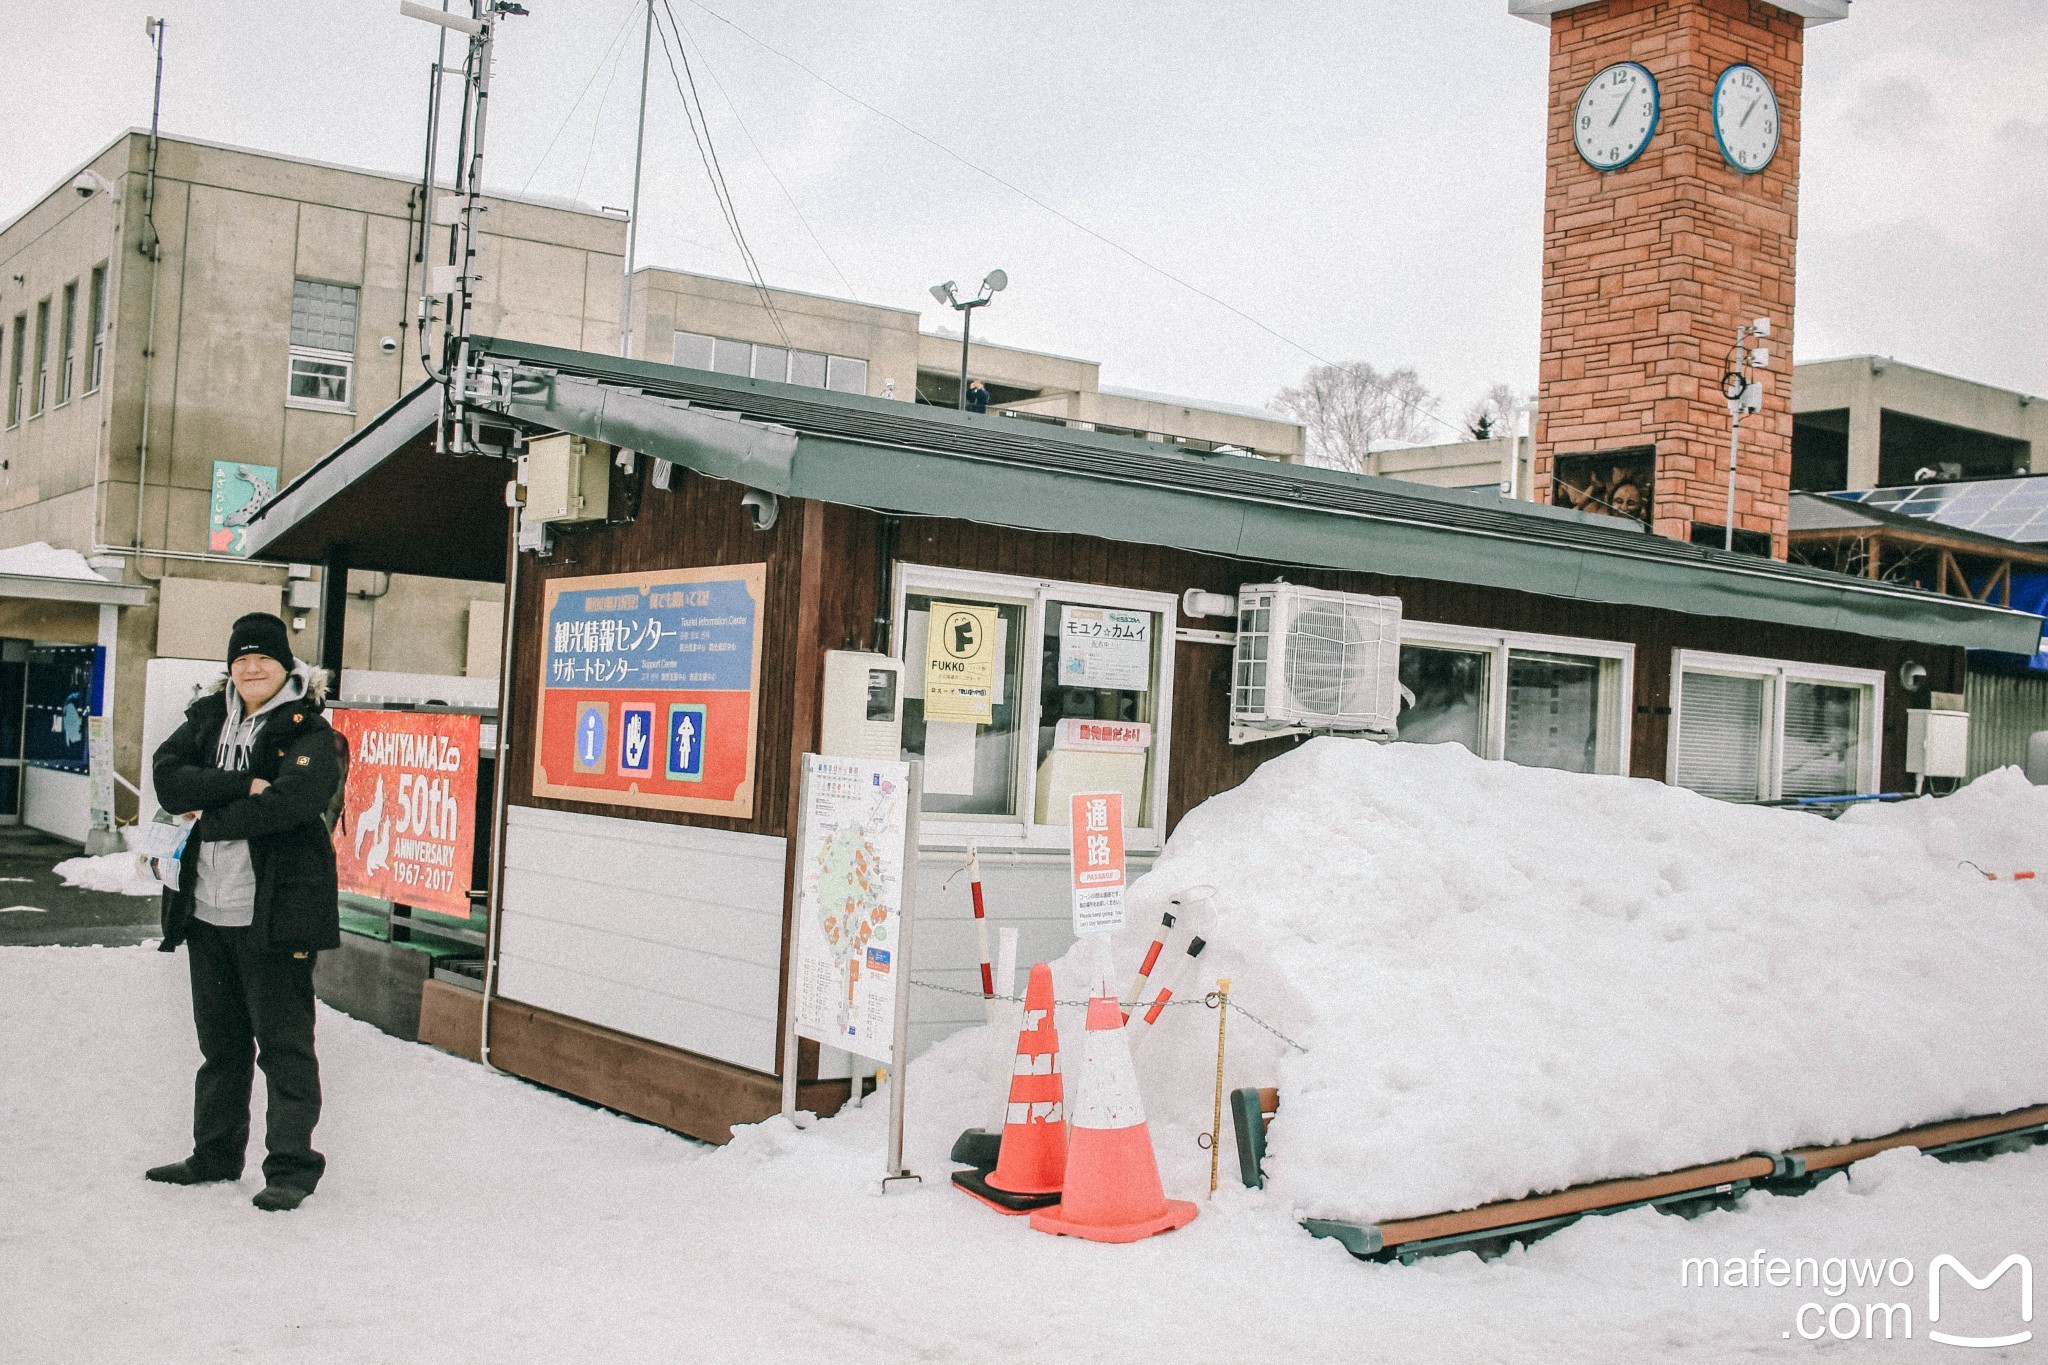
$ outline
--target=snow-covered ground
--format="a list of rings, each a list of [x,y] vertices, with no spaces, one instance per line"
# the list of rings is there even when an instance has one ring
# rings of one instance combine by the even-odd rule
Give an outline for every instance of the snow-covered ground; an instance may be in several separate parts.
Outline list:
[[[78,857],[60,861],[52,869],[65,885],[95,891],[142,897],[159,897],[163,888],[159,883],[143,874],[138,856],[131,852],[120,852],[93,857]]]
[[[1270,1035],[1232,1020],[1229,1086],[1278,1084],[1283,1100],[1267,1167],[1277,1193],[1308,1214],[1371,1221],[1431,1214],[1607,1178],[1662,1172],[1759,1150],[1850,1142],[1933,1121],[2048,1104],[2048,793],[2007,768],[1948,798],[1853,810],[1835,823],[1801,812],[1728,805],[1664,784],[1483,762],[1456,745],[1379,745],[1328,738],[1303,745],[1187,815],[1151,873],[1132,887],[1130,921],[1116,948],[1121,971],[1136,963],[1170,897],[1198,883],[1217,887],[1197,993],[1227,974],[1237,999],[1308,1049],[1292,1054]],[[1141,1056],[1139,1072],[1154,1125],[1178,1141],[1210,1123],[1215,1056],[1214,1014],[1196,1007],[1168,1017]],[[1077,946],[1056,972],[1062,1001],[1084,994],[1092,952]],[[1071,1071],[1081,1011],[1060,1015]],[[2040,880],[1990,882],[1964,859],[1989,872],[2041,871]]]
[[[327,1181],[298,1213],[270,1216],[250,1208],[254,1170],[238,1185],[175,1189],[143,1182],[142,1168],[187,1152],[193,1047],[182,958],[145,949],[0,948],[0,1358],[26,1365],[120,1362],[738,1362],[1533,1361],[1924,1360],[2000,1358],[1927,1341],[1927,1264],[1946,1252],[1981,1276],[2012,1252],[2048,1258],[2048,1148],[1952,1167],[1912,1153],[1891,1153],[1797,1200],[1751,1195],[1738,1210],[1686,1221],[1645,1211],[1591,1221],[1488,1265],[1467,1254],[1406,1267],[1362,1264],[1299,1231],[1282,1196],[1226,1188],[1190,1227],[1134,1246],[1102,1246],[1040,1235],[944,1186],[942,1154],[959,1126],[978,1038],[943,1045],[911,1071],[909,1159],[932,1187],[884,1198],[867,1192],[882,1163],[883,1104],[798,1132],[771,1121],[717,1150],[575,1103],[322,1009],[319,1024],[327,1110],[316,1140],[331,1160]],[[1705,1257],[1761,1266],[1812,1257],[1827,1286],[1682,1288],[1683,1262]],[[2017,1330],[2014,1276],[1980,1295],[1946,1275],[1941,1328],[1984,1335]],[[1914,1340],[1832,1342],[1873,1301],[1907,1305]],[[1167,1160],[1169,1194],[1200,1197],[1207,1158],[1190,1149]],[[1855,1287],[1851,1267],[1829,1259],[1888,1261],[1909,1286]]]

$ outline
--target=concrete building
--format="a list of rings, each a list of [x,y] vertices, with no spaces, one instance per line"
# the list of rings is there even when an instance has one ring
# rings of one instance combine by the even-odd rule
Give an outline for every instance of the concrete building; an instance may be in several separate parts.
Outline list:
[[[7,385],[0,439],[0,546],[43,542],[89,555],[105,577],[147,590],[147,600],[122,609],[108,674],[113,762],[125,785],[138,780],[147,667],[152,658],[216,659],[230,619],[250,609],[286,610],[309,657],[316,653],[318,588],[236,554],[237,528],[258,501],[383,409],[420,373],[414,299],[423,255],[418,186],[410,180],[171,137],[158,142],[129,131],[0,231],[0,373]],[[494,197],[488,204],[479,328],[567,346],[606,347],[616,336],[625,225],[589,209]],[[470,614],[496,621],[496,594],[454,584],[363,574],[350,579],[348,667],[433,674],[496,671],[494,646],[471,658]],[[31,641],[69,637],[24,620]],[[55,831],[79,837],[77,809]]]
[[[2048,402],[2029,394],[1957,377],[1880,356],[1857,356],[1798,364],[1791,375],[1792,490],[1823,493],[2048,472]],[[1501,483],[1506,440],[1456,442],[1375,452],[1375,473],[1441,487],[1497,487]],[[1522,469],[1529,470],[1527,441]],[[1519,488],[1531,488],[1526,475]]]
[[[259,609],[284,612],[309,659],[320,655],[321,566],[281,570],[242,559],[237,528],[258,504],[408,390],[423,374],[416,316],[420,271],[445,248],[445,230],[426,227],[417,180],[179,138],[159,139],[153,169],[148,134],[134,130],[117,138],[0,232],[0,547],[42,542],[88,555],[106,578],[146,591],[110,635],[113,761],[124,785],[142,781],[142,704],[151,659],[212,660],[234,615]],[[920,333],[918,312],[650,267],[636,272],[631,293],[633,354],[727,374],[951,406],[957,393],[958,340]],[[619,350],[626,223],[583,204],[489,197],[475,332],[595,353]],[[996,408],[1029,419],[1299,460],[1302,429],[1258,411],[1100,388],[1098,363],[977,343],[971,363],[996,393]],[[496,675],[500,602],[496,586],[354,570],[350,572],[341,663],[347,670],[435,677]],[[10,616],[28,640],[80,644],[78,628],[27,598]],[[84,806],[72,800],[57,832],[80,837]]]
[[[1792,390],[1793,431],[1792,488],[1803,491],[1826,492],[2048,472],[2048,404],[2031,395],[1956,377],[1879,356],[1858,356],[1800,364],[1794,370]]]

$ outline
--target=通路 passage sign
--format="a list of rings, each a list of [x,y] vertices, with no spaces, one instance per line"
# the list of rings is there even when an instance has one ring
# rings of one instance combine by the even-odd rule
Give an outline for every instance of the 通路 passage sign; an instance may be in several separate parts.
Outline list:
[[[537,796],[745,818],[752,816],[764,563],[551,580],[546,584],[532,791]]]

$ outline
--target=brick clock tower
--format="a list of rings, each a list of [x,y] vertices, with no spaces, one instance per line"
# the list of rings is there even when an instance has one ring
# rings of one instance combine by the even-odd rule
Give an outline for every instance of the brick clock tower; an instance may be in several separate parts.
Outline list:
[[[1768,362],[1750,376],[1760,382],[1761,408],[1741,419],[1735,519],[1737,548],[1785,556],[1792,435],[1790,400],[1803,38],[1806,25],[1845,17],[1849,0],[1509,0],[1510,12],[1551,27],[1540,378],[1535,443],[1535,497],[1593,512],[1637,517],[1662,536],[1722,546],[1731,415],[1723,389],[1742,325],[1768,318]]]

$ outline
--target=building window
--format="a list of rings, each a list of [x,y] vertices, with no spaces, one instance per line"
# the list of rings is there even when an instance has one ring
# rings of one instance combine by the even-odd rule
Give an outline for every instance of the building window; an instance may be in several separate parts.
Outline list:
[[[355,287],[295,279],[291,318],[288,405],[347,412],[351,404],[359,293]]]
[[[906,665],[903,756],[926,762],[925,833],[930,843],[1007,842],[1063,849],[1068,841],[1068,797],[1075,791],[1123,790],[1127,845],[1137,850],[1159,847],[1165,819],[1175,600],[1167,595],[905,564],[897,576],[894,650]],[[924,663],[933,615],[950,604],[989,609],[994,613],[994,685],[988,723],[926,720]]]
[[[1400,715],[1399,739],[1407,742],[1460,744],[1482,757],[1568,771],[1626,774],[1629,757],[1628,697],[1632,694],[1633,646],[1625,643],[1482,630],[1403,620],[1400,682],[1416,699]]]
[[[868,364],[866,360],[835,356],[829,357],[826,387],[835,391],[866,395],[868,386]]]
[[[21,422],[24,397],[24,362],[26,343],[26,314],[18,314],[13,321],[7,404],[7,425],[12,428]]]
[[[1872,793],[1878,787],[1882,676],[1879,672],[1682,650],[1675,653],[1672,723],[1668,769],[1669,781],[1721,800],[1759,801]]]
[[[38,303],[36,310],[35,351],[29,398],[29,415],[32,419],[43,412],[47,398],[50,349],[51,300],[46,298]]]
[[[89,349],[84,392],[91,393],[99,389],[103,378],[105,333],[107,310],[108,266],[104,262],[91,272],[88,300],[88,319],[87,338]]]
[[[59,407],[68,402],[72,396],[75,377],[76,353],[76,320],[78,283],[75,279],[64,287],[59,322],[61,340],[56,402]]]
[[[725,374],[864,394],[867,390],[867,364],[866,360],[790,349],[781,346],[751,343],[734,339],[679,331],[673,335],[672,363],[683,367]]]

